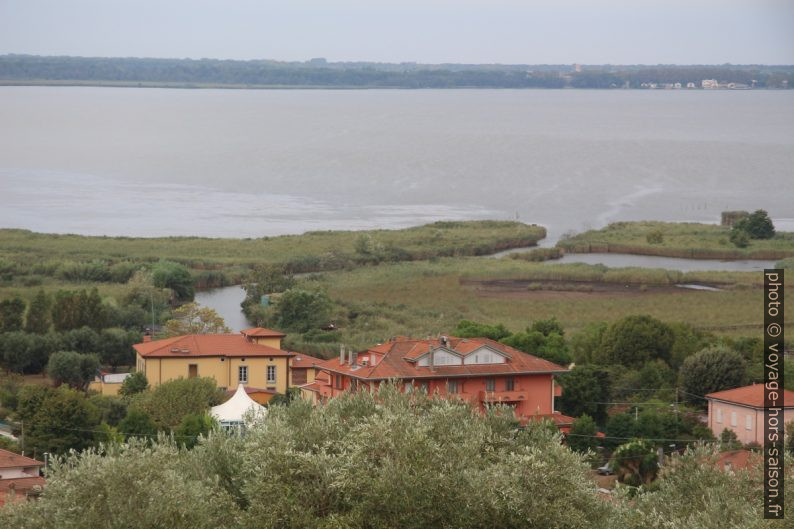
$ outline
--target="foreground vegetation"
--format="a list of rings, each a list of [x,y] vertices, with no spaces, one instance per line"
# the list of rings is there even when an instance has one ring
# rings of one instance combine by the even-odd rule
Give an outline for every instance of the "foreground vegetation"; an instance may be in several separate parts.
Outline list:
[[[670,257],[717,259],[766,259],[771,260],[794,256],[794,233],[780,232],[768,239],[749,239],[745,247],[738,247],[731,239],[732,229],[726,226],[696,223],[679,223],[652,221],[618,222],[597,230],[592,230],[563,239],[557,245],[568,253],[624,253]]]
[[[462,403],[399,392],[385,385],[376,396],[366,392],[344,395],[319,408],[301,401],[272,407],[267,418],[243,437],[213,433],[190,451],[164,436],[157,444],[134,440],[127,444],[111,442],[98,449],[53,460],[45,490],[38,501],[9,506],[0,511],[0,525],[21,528],[133,527],[210,529],[243,527],[332,528],[448,527],[453,528],[510,527],[545,528],[600,528],[783,527],[782,523],[762,520],[761,484],[757,468],[728,474],[715,467],[711,450],[699,447],[670,460],[653,490],[643,488],[607,501],[598,496],[584,457],[563,446],[554,428],[538,422],[519,432],[514,421],[498,407],[484,417]],[[787,504],[794,493],[794,469],[787,472]]]

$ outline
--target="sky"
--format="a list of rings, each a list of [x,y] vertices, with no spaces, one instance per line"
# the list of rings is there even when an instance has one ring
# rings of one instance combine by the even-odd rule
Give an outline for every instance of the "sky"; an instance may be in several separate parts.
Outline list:
[[[334,61],[421,62],[425,63],[602,64],[794,64],[794,0],[279,0],[0,0],[0,54],[13,53],[47,55],[300,60],[321,57]]]

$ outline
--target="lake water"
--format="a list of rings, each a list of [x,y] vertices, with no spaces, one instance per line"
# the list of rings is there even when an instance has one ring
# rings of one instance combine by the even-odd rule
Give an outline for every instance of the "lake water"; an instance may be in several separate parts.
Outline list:
[[[562,232],[599,227],[611,221],[643,219],[717,221],[722,210],[767,208],[780,229],[794,229],[794,91],[384,90],[193,90],[73,87],[0,87],[0,226],[51,232],[145,236],[164,235],[261,236],[321,229],[400,227],[441,219],[518,219],[548,226],[551,244]]]
[[[225,287],[196,292],[195,301],[201,305],[214,309],[224,320],[227,326],[235,333],[248,328],[252,327],[243,313],[241,309],[241,304],[246,295],[245,290],[240,286]]]

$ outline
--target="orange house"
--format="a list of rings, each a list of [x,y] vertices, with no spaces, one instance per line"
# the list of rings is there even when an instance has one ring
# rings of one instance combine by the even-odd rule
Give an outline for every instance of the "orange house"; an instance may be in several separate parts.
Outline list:
[[[302,386],[305,396],[316,401],[323,401],[350,390],[375,389],[384,381],[397,380],[407,392],[421,389],[430,394],[437,394],[467,401],[480,410],[485,410],[488,405],[499,403],[512,407],[518,419],[524,422],[533,419],[548,418],[555,422],[563,431],[567,431],[574,419],[554,411],[554,397],[561,395],[561,388],[555,385],[554,376],[568,370],[551,362],[517,350],[486,338],[462,338],[414,339],[399,337],[359,353],[354,352],[316,364],[322,373],[318,375],[313,383]]]

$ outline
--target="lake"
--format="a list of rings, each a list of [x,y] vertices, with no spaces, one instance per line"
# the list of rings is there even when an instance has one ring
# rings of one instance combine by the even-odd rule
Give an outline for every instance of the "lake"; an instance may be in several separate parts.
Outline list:
[[[0,87],[0,225],[49,232],[143,236],[176,235],[251,237],[325,229],[397,228],[442,219],[518,219],[548,226],[550,245],[562,233],[600,227],[611,221],[648,219],[715,222],[725,209],[767,209],[780,229],[794,229],[794,91],[398,90],[192,90],[77,87]]]

